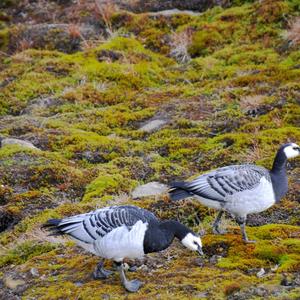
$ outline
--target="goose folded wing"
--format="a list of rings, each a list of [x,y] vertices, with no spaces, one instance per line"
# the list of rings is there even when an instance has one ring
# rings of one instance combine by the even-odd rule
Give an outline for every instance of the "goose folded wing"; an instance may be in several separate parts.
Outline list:
[[[92,243],[99,238],[103,237],[111,231],[116,228],[125,226],[129,229],[139,220],[146,222],[150,220],[154,220],[155,216],[151,213],[144,210],[133,207],[127,206],[121,207],[111,207],[103,209],[99,209],[94,211],[87,214],[83,214],[63,219],[57,226],[56,224],[56,230],[61,233],[69,235],[76,239],[86,243]]]
[[[236,166],[232,166],[221,168],[206,174],[202,175],[198,177],[192,181],[186,184],[186,190],[191,193],[198,196],[205,198],[209,200],[221,202],[226,202],[227,197],[246,190],[250,190],[254,188],[259,184],[262,177],[269,177],[265,169],[252,165],[238,165]]]

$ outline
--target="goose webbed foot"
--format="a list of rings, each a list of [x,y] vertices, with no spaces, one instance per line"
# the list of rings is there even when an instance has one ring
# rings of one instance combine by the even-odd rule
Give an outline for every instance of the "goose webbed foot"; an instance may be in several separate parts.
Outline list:
[[[256,241],[254,240],[249,240],[245,229],[246,223],[246,217],[242,218],[238,218],[236,219],[238,224],[240,225],[242,236],[243,241],[246,243],[256,243]]]
[[[142,286],[142,282],[137,279],[136,279],[129,281],[127,280],[123,282],[123,284],[126,290],[130,292],[137,292],[140,288]]]
[[[95,269],[95,271],[93,273],[93,278],[96,279],[105,279],[109,277],[109,276],[113,274],[113,272],[105,269],[103,268],[104,262],[105,261],[100,261],[102,262],[99,262]]]
[[[124,270],[124,265],[123,263],[117,268],[119,268],[121,281],[126,290],[130,292],[137,292],[140,288],[142,286],[142,282],[136,279],[130,281],[126,278]]]
[[[223,215],[224,211],[220,211],[217,216],[217,217],[214,222],[213,225],[213,233],[216,234],[224,234],[228,231],[224,230],[223,230],[219,228],[222,215]]]

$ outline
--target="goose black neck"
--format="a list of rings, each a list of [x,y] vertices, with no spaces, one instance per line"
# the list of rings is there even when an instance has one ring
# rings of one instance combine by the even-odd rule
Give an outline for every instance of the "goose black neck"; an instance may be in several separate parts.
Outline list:
[[[160,223],[160,228],[164,229],[165,230],[180,240],[182,240],[191,230],[184,225],[177,221],[173,220],[168,220]]]
[[[166,221],[162,221],[157,224],[150,224],[145,234],[144,241],[144,253],[148,253],[157,252],[166,249],[171,244],[175,237],[181,240],[185,237],[188,232],[191,232],[187,227],[176,221],[170,220]]]
[[[286,166],[287,158],[281,148],[277,153],[274,160],[272,168],[271,172],[272,171],[274,173],[285,173],[286,169]]]
[[[286,166],[287,158],[282,148],[280,148],[275,157],[272,169],[270,173],[276,203],[278,203],[286,194],[288,190],[288,181],[286,171]]]

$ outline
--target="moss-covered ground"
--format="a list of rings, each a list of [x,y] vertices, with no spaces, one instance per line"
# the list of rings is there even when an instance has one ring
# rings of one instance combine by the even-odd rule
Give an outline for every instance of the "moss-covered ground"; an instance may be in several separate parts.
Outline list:
[[[205,171],[230,164],[249,162],[270,168],[276,151],[280,144],[290,141],[300,142],[300,43],[287,38],[294,22],[299,18],[300,7],[298,1],[233,1],[230,8],[215,7],[198,15],[185,14],[155,15],[117,11],[111,14],[106,24],[114,33],[95,41],[82,40],[82,51],[67,53],[56,50],[50,39],[44,47],[36,47],[28,42],[14,52],[10,53],[10,42],[17,26],[5,11],[0,12],[0,135],[30,141],[41,150],[28,149],[17,145],[6,145],[0,148],[0,296],[13,299],[260,299],[300,299],[300,250],[299,159],[289,162],[288,171],[290,188],[287,197],[274,207],[258,215],[249,217],[248,234],[258,243],[246,245],[242,242],[238,226],[228,216],[222,224],[228,227],[228,233],[222,236],[213,235],[210,227],[216,213],[191,200],[181,203],[170,203],[166,195],[133,200],[129,193],[138,185],[152,181],[167,183],[180,179],[185,179]],[[205,257],[201,258],[185,249],[177,242],[168,249],[136,262],[140,268],[128,276],[141,278],[145,284],[137,294],[129,294],[121,287],[117,274],[104,281],[93,280],[91,274],[98,259],[64,239],[49,237],[40,227],[47,219],[72,215],[108,205],[129,203],[149,209],[163,219],[176,218],[203,235]],[[139,129],[150,120],[163,119],[165,126],[150,132]],[[17,4],[13,1],[6,1],[2,6],[8,9]],[[101,15],[93,17],[102,24]],[[21,280],[17,286],[8,281]]]

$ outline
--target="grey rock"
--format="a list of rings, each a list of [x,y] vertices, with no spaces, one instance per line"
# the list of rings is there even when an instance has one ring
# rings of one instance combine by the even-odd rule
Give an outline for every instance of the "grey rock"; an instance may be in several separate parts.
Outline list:
[[[4,278],[4,285],[8,288],[14,290],[18,288],[20,286],[24,285],[25,283],[25,281],[21,279],[13,279],[13,278],[9,276]]]
[[[130,1],[118,0],[113,1],[121,8],[132,11],[137,13],[146,12],[156,12],[166,10],[178,9],[181,10],[187,10],[204,11],[217,5],[219,6],[226,7],[229,5],[229,1],[225,0],[192,0],[188,1],[176,0],[161,1],[145,0]]]
[[[167,16],[171,16],[175,14],[179,14],[195,16],[200,15],[201,13],[190,10],[181,10],[174,8],[176,9],[170,9],[154,12],[149,12],[148,14],[152,16],[160,15]]]
[[[218,263],[218,261],[223,257],[218,255],[212,255],[214,256],[210,257],[209,262],[210,264],[214,264]]]
[[[32,268],[31,267],[30,272],[33,277],[39,277],[39,273],[37,269],[36,268]]]
[[[153,132],[159,129],[167,123],[167,121],[166,120],[162,120],[158,119],[156,120],[152,120],[148,122],[138,129],[141,131],[148,132],[148,133]]]
[[[167,186],[158,182],[149,182],[149,183],[137,187],[132,193],[132,198],[134,199],[146,197],[150,196],[154,196],[162,194],[166,192],[168,188]]]
[[[259,272],[256,273],[256,275],[259,279],[260,278],[264,276],[266,272],[265,272],[264,268],[261,268]]]
[[[91,39],[96,39],[99,35],[94,26],[85,24],[77,26],[63,23],[61,24],[48,24],[18,25],[11,30],[11,36],[8,47],[9,49],[9,53],[15,52],[20,46],[20,41],[26,40],[31,48],[41,49],[56,50],[68,53],[73,53],[82,50],[82,42]]]
[[[74,283],[77,287],[79,287],[83,286],[83,283],[79,281]]]
[[[36,150],[40,150],[31,143],[27,141],[22,140],[13,138],[3,138],[1,141],[1,145],[2,147],[6,145],[18,145],[22,147]]]
[[[1,209],[0,212],[0,233],[6,230],[11,227],[12,227],[15,222],[15,218],[14,217],[11,213],[6,211],[3,209]]]

